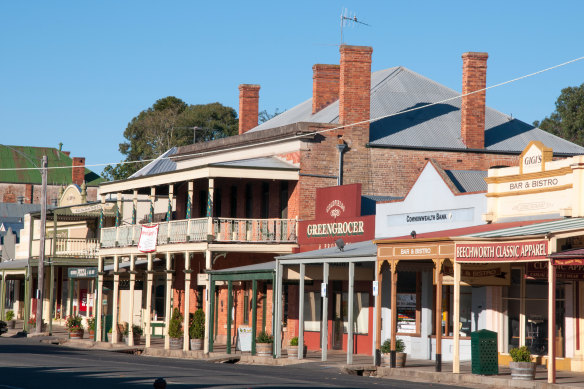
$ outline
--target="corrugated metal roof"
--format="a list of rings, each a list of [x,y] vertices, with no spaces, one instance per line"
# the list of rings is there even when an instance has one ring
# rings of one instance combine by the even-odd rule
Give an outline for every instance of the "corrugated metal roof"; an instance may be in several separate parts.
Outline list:
[[[24,219],[24,215],[28,213],[38,212],[41,208],[41,204],[30,204],[8,203],[0,203],[0,222],[22,222]]]
[[[340,251],[337,247],[328,248],[300,253],[276,257],[279,259],[284,260],[310,259],[327,258],[340,258],[363,257],[377,257],[377,247],[372,240],[361,242],[348,244],[344,247],[344,251]]]
[[[551,254],[549,257],[555,259],[580,259],[584,258],[584,248],[579,248],[575,249],[570,249]]]
[[[5,236],[9,229],[13,230],[12,231],[17,237],[19,240],[21,229],[25,228],[24,227],[24,223],[10,222],[0,222],[0,236]]]
[[[270,271],[275,271],[276,267],[276,261],[271,261],[269,262],[261,263],[224,269],[218,270],[211,270],[205,271],[208,273],[216,274],[233,273],[244,272],[251,271],[249,272]]]
[[[39,168],[43,155],[47,155],[49,167],[68,167],[72,166],[72,158],[55,148],[41,147],[15,146],[0,145],[0,168]],[[0,171],[0,182],[9,183],[22,183],[41,184],[41,178],[40,171],[36,169],[30,170],[4,170]],[[49,169],[48,174],[47,181],[49,185],[68,185],[72,183],[72,173],[71,169]],[[91,186],[97,186],[105,180],[89,169],[85,169],[85,177],[86,185]]]
[[[230,161],[215,163],[211,164],[211,166],[224,166],[239,167],[246,168],[244,167],[257,168],[285,169],[292,170],[298,170],[298,167],[290,163],[286,162],[274,157],[262,157],[260,158],[255,158],[240,160]]]
[[[173,147],[162,154],[153,161],[149,163],[141,169],[134,173],[128,178],[134,178],[175,171],[176,169],[176,162],[168,158],[176,153],[178,149],[177,147]]]
[[[445,170],[445,172],[452,182],[461,193],[472,192],[476,192],[487,191],[487,184],[484,178],[488,176],[486,171],[469,170]]]
[[[371,145],[442,149],[467,149],[460,136],[461,121],[460,112],[461,99],[451,101],[411,112],[375,121],[370,126],[370,141]],[[458,96],[457,92],[408,69],[403,67],[395,67],[372,73],[371,88],[370,117],[374,119]],[[556,154],[584,154],[584,148],[548,133],[493,109],[487,107],[485,118],[485,149],[493,151],[521,152],[531,140],[537,140],[552,148]],[[299,122],[338,123],[338,100],[312,116],[312,99],[308,99],[295,107],[250,130],[250,132],[263,130]]]
[[[404,198],[402,197],[390,196],[376,195],[362,195],[363,198],[369,199],[376,202],[383,201],[387,201],[400,200]]]
[[[506,237],[526,235],[543,235],[549,233],[554,233],[584,228],[584,218],[567,218],[569,219],[564,219],[533,224],[526,226],[516,227],[487,232],[482,232],[466,235],[464,236],[473,237],[485,238],[498,237]]]
[[[26,268],[28,264],[26,259],[23,260],[22,259],[18,260],[4,261],[0,262],[0,270],[13,270],[24,269]]]

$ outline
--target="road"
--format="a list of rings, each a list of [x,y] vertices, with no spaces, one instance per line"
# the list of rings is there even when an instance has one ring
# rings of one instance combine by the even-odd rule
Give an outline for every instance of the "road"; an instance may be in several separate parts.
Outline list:
[[[104,351],[71,349],[61,346],[43,344],[25,339],[0,338],[0,389],[39,388],[77,388],[81,389],[100,388],[152,388],[154,380],[159,377],[165,377],[169,388],[318,388],[322,387],[339,388],[404,388],[419,389],[431,387],[438,389],[448,386],[434,384],[399,381],[369,377],[352,376],[339,373],[337,368],[313,363],[302,364],[284,367],[235,364],[221,364],[195,360],[159,358],[131,355]]]

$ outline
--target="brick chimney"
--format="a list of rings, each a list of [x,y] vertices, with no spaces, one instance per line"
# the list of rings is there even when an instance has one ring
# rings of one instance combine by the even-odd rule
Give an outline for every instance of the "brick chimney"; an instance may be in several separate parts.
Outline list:
[[[85,179],[85,159],[82,157],[73,157],[72,162],[72,183],[76,184],[80,186],[82,185]]]
[[[315,64],[313,67],[313,88],[312,115],[339,99],[340,69],[340,65],[320,64]]]
[[[461,138],[467,148],[476,149],[484,149],[485,117],[485,102],[486,92],[482,91],[462,98],[461,113]],[[463,63],[463,80],[462,91],[463,95],[486,87],[486,74],[488,53],[474,52],[467,52],[462,55]]]
[[[370,98],[371,76],[371,64],[372,48],[367,46],[355,46],[341,45],[340,50],[341,57],[340,62],[340,81],[339,104],[339,120],[340,124],[349,124],[370,119]],[[363,147],[369,140],[369,123],[349,127],[341,130],[349,141],[349,145],[353,150],[357,147]]]
[[[245,84],[241,84],[239,87],[239,134],[242,134],[255,127],[258,125],[259,101],[259,93],[260,87],[259,85]]]

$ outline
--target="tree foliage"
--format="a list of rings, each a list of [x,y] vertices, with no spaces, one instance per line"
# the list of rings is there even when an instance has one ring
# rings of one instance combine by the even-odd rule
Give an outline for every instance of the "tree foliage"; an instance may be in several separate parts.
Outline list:
[[[551,115],[540,122],[536,121],[533,125],[553,134],[577,144],[584,146],[584,83],[576,87],[568,87],[563,89],[555,104],[556,109]]]
[[[174,146],[181,146],[192,144],[196,134],[196,142],[207,141],[237,134],[238,130],[238,122],[236,110],[218,103],[199,105],[189,105],[180,99],[173,96],[169,96],[158,100],[149,108],[141,112],[131,120],[124,132],[125,142],[119,144],[119,150],[125,157],[124,162],[114,166],[109,165],[104,168],[103,175],[106,179],[113,180],[125,179],[144,166],[145,162],[136,163],[132,161],[143,161],[155,158]]]

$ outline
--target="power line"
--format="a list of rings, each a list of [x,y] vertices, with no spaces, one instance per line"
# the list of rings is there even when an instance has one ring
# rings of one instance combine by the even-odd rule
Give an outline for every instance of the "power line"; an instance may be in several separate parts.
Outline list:
[[[425,105],[386,115],[381,116],[374,118],[321,130],[295,135],[257,143],[252,146],[263,146],[288,140],[292,140],[302,138],[309,136],[342,129],[369,123],[396,116],[426,108],[465,97],[473,94],[482,92],[519,81],[552,70],[583,60],[584,56],[582,56],[541,70],[531,73],[468,93],[459,95]],[[85,165],[85,167],[102,167],[110,165],[118,165],[144,163],[167,159],[172,160],[173,156],[168,157],[159,157],[141,160],[114,162]],[[190,154],[184,154],[180,156],[181,158],[199,156],[216,153],[218,151],[203,151]],[[38,168],[0,168],[0,171],[13,171],[38,170]],[[222,152],[238,150],[251,147],[248,145],[236,146],[220,150]],[[53,166],[46,169],[72,169],[74,166]]]

